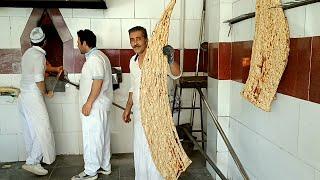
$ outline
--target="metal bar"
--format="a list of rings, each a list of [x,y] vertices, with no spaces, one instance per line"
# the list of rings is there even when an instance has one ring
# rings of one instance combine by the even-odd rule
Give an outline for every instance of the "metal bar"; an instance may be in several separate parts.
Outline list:
[[[123,110],[125,110],[125,108],[118,104],[114,102],[112,102],[113,105]],[[133,112],[130,112],[130,114],[133,114]]]
[[[185,133],[188,137],[199,150],[200,152],[211,166],[219,176],[222,180],[227,180],[227,179],[215,164],[210,158],[202,149],[201,147],[193,137],[188,131],[187,129],[183,127],[184,128],[182,128]]]
[[[238,157],[230,143],[222,128],[219,123],[217,118],[212,111],[206,99],[205,99],[203,94],[200,88],[197,88],[198,91],[200,95],[200,97],[203,101],[205,105],[206,106],[208,111],[211,116],[214,123],[225,143],[227,147],[230,152],[230,153],[242,176],[245,180],[249,180],[249,178],[245,170]]]
[[[282,7],[284,11],[285,10],[290,9],[298,7],[315,3],[320,2],[320,0],[303,0],[305,1],[300,1],[290,2],[286,3],[278,7]],[[224,23],[229,23],[229,25],[231,25],[242,21],[248,19],[255,17],[255,12],[251,12],[251,13],[244,14],[234,18],[224,21]]]
[[[206,7],[206,0],[203,0],[202,11],[201,16],[201,20],[199,36],[199,42],[197,52],[197,56],[196,69],[195,76],[198,76],[199,68],[200,57],[201,45],[203,40],[204,32],[205,23]],[[193,127],[194,115],[194,109],[192,109],[190,117],[190,121],[191,127]],[[192,107],[195,107],[196,99],[196,92],[197,91],[193,90],[193,96],[192,103]]]

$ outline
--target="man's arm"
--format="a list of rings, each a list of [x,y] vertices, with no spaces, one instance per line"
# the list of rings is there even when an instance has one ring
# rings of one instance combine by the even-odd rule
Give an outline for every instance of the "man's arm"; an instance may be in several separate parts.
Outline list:
[[[130,115],[133,104],[132,94],[134,93],[130,92],[129,93],[129,94],[126,106],[122,116],[124,122],[129,123],[131,120]]]
[[[175,52],[172,46],[168,45],[167,45],[163,47],[163,54],[167,56],[168,60],[168,65],[169,63],[171,74],[176,77],[177,77],[177,78],[181,76],[181,73],[180,66],[176,61],[175,63],[174,56],[174,52]]]
[[[53,92],[51,91],[47,92],[46,88],[45,83],[44,81],[39,81],[41,82],[36,82],[36,84],[41,93],[45,96],[49,97],[49,98],[53,97]]]
[[[89,116],[92,108],[92,106],[95,100],[96,100],[100,93],[103,82],[103,80],[99,79],[95,80],[93,80],[91,88],[91,91],[87,100],[85,104],[84,104],[82,108],[82,112],[84,116]]]
[[[171,64],[170,65],[170,70],[173,76],[180,76],[181,74],[180,65],[176,62],[175,61]]]

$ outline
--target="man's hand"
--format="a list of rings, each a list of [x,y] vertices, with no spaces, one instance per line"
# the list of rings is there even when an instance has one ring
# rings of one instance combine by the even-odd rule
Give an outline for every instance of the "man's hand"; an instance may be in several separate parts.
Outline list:
[[[125,123],[129,123],[131,121],[130,114],[130,110],[126,110],[128,109],[124,110],[123,114],[122,115],[123,120]]]
[[[52,98],[54,94],[53,91],[48,91],[45,95],[46,97],[51,98]]]
[[[83,105],[82,110],[82,114],[85,116],[89,116],[92,108],[92,104],[87,102]]]
[[[168,62],[170,65],[173,64],[174,60],[174,53],[175,51],[172,46],[168,45],[167,45],[163,47],[163,54],[167,56],[168,60]]]

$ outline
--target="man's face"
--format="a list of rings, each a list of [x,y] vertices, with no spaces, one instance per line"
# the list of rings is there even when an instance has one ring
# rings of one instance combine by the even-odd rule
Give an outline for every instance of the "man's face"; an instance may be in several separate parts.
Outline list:
[[[148,40],[143,36],[143,32],[139,31],[134,31],[136,32],[133,32],[129,34],[131,47],[132,47],[135,53],[140,54],[142,53],[146,50],[147,46],[147,42]]]
[[[77,45],[78,47],[81,53],[81,54],[85,54],[86,53],[85,50],[85,44],[86,44],[84,40],[82,45],[80,39],[78,36]]]

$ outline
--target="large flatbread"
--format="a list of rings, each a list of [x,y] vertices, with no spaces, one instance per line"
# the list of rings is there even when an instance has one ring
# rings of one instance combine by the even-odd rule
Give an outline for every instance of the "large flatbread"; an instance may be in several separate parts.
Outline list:
[[[281,0],[257,0],[256,5],[256,14],[255,35],[253,44],[250,68],[249,75],[242,93],[243,97],[256,106],[265,111],[271,111],[271,104],[274,98],[283,73],[286,67],[289,53],[289,29],[287,20],[281,7]]]
[[[168,96],[167,83],[168,64],[167,59],[162,52],[162,48],[167,44],[169,31],[170,17],[175,4],[177,0],[172,0],[163,14],[160,21],[156,26],[151,38],[149,41],[147,51],[142,66],[140,100],[141,108],[141,118],[143,127],[146,135],[153,160],[158,170],[165,179],[177,179],[184,170],[190,165],[191,161],[184,151],[178,137],[172,118]]]

